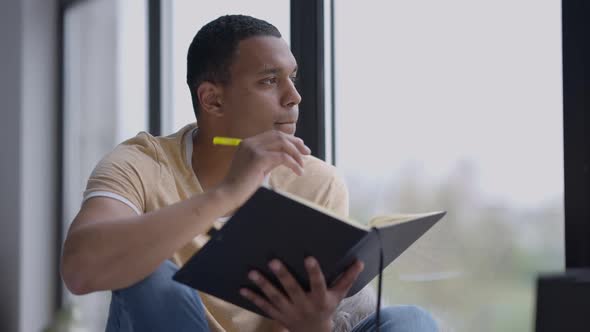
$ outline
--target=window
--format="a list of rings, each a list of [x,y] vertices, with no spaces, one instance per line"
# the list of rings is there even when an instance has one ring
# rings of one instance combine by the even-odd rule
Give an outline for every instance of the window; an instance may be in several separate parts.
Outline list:
[[[351,193],[351,216],[359,220],[368,220],[372,215],[389,212],[421,212],[447,209],[447,216],[386,270],[384,297],[391,304],[419,304],[432,312],[446,331],[524,331],[532,329],[535,278],[538,273],[564,269],[563,145],[560,2],[500,1],[473,2],[465,0],[384,2],[370,1],[339,1],[335,3],[335,161],[347,180]]]
[[[146,37],[145,2],[141,0],[124,1],[108,0],[87,0],[68,7],[64,14],[64,92],[63,199],[64,231],[68,228],[80,207],[87,179],[94,167],[103,156],[114,148],[116,144],[147,129],[146,88]],[[74,296],[64,288],[64,303],[73,305],[76,311],[80,313],[83,323],[91,331],[104,331],[110,294],[101,292],[83,296]]]

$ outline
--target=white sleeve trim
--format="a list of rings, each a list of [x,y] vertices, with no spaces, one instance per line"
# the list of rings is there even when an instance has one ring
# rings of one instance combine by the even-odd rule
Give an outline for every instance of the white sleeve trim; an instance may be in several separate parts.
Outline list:
[[[93,191],[95,192],[91,192],[84,196],[83,201],[84,202],[89,199],[95,197],[108,197],[119,201],[125,204],[135,211],[138,215],[142,214],[139,208],[138,208],[130,201],[124,197],[118,194],[106,191]]]
[[[227,222],[232,216],[228,216],[226,217],[221,217],[217,219],[218,222],[223,223]]]
[[[193,143],[193,139],[196,134],[197,130],[197,126],[195,128],[186,133],[184,138],[185,142],[185,153],[186,159],[185,161],[188,168],[192,170],[192,163]]]

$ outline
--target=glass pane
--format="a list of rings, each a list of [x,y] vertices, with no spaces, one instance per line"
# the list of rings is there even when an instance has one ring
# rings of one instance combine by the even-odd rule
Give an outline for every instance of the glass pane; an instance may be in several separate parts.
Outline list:
[[[428,0],[387,2],[370,0],[365,1],[339,1],[335,3],[336,164],[345,175],[351,194],[351,216],[362,222],[379,213],[448,210],[447,216],[386,270],[384,282],[386,300],[392,304],[405,303],[421,305],[432,312],[444,331],[532,331],[535,277],[540,272],[564,269],[563,166],[560,0],[536,2],[521,0],[478,1],[464,0]]]
[[[163,66],[171,66],[171,74],[164,72],[164,100],[170,100],[163,106],[163,132],[167,134],[175,131],[187,124],[195,121],[190,94],[186,82],[186,57],[189,46],[194,36],[202,26],[222,15],[233,14],[239,14],[248,15],[265,20],[277,27],[286,41],[290,42],[290,0],[252,0],[248,1],[232,0],[215,1],[215,5],[207,5],[202,2],[189,0],[177,0],[169,2],[171,15],[163,21],[170,19],[169,23],[164,25],[170,25],[170,32],[164,35],[172,40],[163,43],[171,42],[169,63]]]
[[[65,79],[64,96],[64,211],[64,230],[68,229],[69,225],[79,210],[87,179],[97,162],[117,144],[147,128],[146,89],[146,38],[145,1],[87,0],[68,8],[64,18],[64,75]],[[74,296],[64,288],[64,302],[75,307],[88,331],[104,331],[110,294],[104,291],[83,296]]]

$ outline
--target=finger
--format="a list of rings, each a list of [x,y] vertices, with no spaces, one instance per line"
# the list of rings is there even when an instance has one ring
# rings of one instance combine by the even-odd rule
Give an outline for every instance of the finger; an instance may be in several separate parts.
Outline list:
[[[280,136],[283,137],[287,139],[293,143],[302,154],[310,154],[311,150],[307,147],[302,139],[298,137],[291,135],[289,135],[277,130],[272,130],[267,132],[266,132],[263,139],[266,140],[275,141],[279,135]]]
[[[265,173],[267,173],[277,166],[282,164],[292,169],[297,175],[302,175],[303,171],[302,165],[302,161],[298,162],[288,153],[283,152],[283,147],[280,142],[278,143],[274,141],[261,142],[259,137],[257,142],[256,140],[249,138],[241,143],[236,154],[237,155],[241,153],[249,157],[247,158],[257,163],[263,167]]]
[[[311,149],[305,145],[304,141],[301,138],[293,136],[288,136],[291,141],[299,151],[301,153],[305,155],[309,155],[311,153]]]
[[[344,297],[358,277],[360,273],[364,268],[364,263],[358,260],[342,274],[331,289],[335,291]]]
[[[263,158],[267,165],[263,168],[265,168],[265,173],[267,173],[279,165],[283,165],[291,169],[295,174],[299,175],[303,175],[303,169],[290,155],[283,152],[267,152],[267,158]]]
[[[270,150],[276,151],[280,151],[284,152],[288,154],[302,167],[304,166],[303,161],[303,155],[291,140],[284,135],[278,135],[276,140],[269,142],[266,148]]]
[[[269,267],[277,277],[281,283],[292,303],[303,303],[305,300],[305,293],[299,284],[292,275],[287,269],[280,261],[275,259],[269,263]]]
[[[280,312],[274,306],[261,296],[246,288],[240,289],[240,295],[241,295],[253,303],[259,308],[272,318],[278,321],[282,321],[283,318]]]
[[[291,304],[284,294],[276,288],[267,280],[261,274],[256,271],[251,271],[248,275],[249,279],[255,283],[262,291],[267,298],[267,303],[268,302],[282,312],[285,312],[289,310]]]
[[[326,292],[327,288],[324,276],[318,263],[316,259],[312,257],[307,257],[305,260],[305,267],[307,271],[310,280],[310,284],[311,292],[315,294],[322,294]]]
[[[293,156],[297,161],[300,157],[302,163],[302,155],[309,155],[311,151],[304,143],[302,139],[291,135],[286,134],[279,131],[273,130],[264,134],[260,142],[261,146],[272,147],[272,149],[279,150],[287,152]]]

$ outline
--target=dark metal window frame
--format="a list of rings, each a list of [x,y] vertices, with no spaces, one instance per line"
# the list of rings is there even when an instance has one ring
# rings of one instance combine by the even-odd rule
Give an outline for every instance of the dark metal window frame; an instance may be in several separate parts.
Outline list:
[[[298,123],[297,136],[301,137],[312,151],[313,155],[324,160],[326,155],[325,146],[325,111],[324,88],[324,0],[298,0],[291,2],[290,22],[291,26],[291,46],[292,52],[298,62],[298,90],[302,97],[302,101],[300,105],[300,115]]]
[[[566,268],[590,267],[590,38],[590,6],[587,0],[562,0],[563,86],[564,167],[565,242]]]
[[[566,268],[590,266],[590,41],[587,37],[590,32],[590,8],[585,0],[562,0],[563,37],[564,157],[565,222]],[[291,41],[293,53],[298,60],[300,83],[298,87],[303,98],[297,136],[302,137],[318,158],[325,159],[325,134],[324,71],[324,0],[299,0],[291,2]],[[161,0],[147,0],[148,4],[149,78],[149,129],[152,134],[161,134]],[[61,0],[59,5],[58,26],[58,49],[59,83],[57,100],[59,118],[57,132],[59,143],[57,163],[57,228],[58,237],[55,262],[59,265],[63,230],[63,175],[64,72],[64,15],[70,6],[88,0]],[[334,0],[330,5],[331,26],[332,90],[332,154],[335,161],[335,106],[334,87],[335,83],[334,64]],[[56,307],[62,307],[62,281],[58,277],[55,300]]]
[[[148,8],[148,52],[148,103],[149,131],[153,136],[161,135],[162,112],[161,107],[162,95],[161,70],[162,66],[161,35],[162,22],[161,18],[162,12],[162,5],[161,0],[147,0]]]

